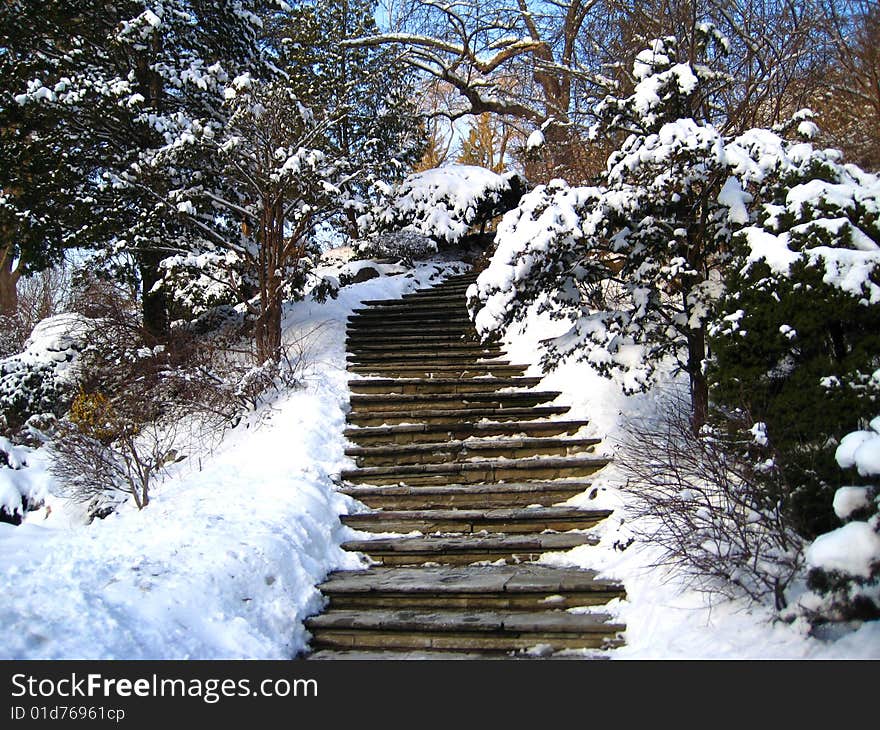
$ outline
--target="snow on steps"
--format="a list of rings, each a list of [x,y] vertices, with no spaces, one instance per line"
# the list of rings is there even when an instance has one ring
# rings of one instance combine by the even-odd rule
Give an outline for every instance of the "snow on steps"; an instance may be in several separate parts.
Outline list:
[[[402,425],[352,428],[346,429],[344,436],[359,446],[368,446],[430,442],[435,442],[444,437],[448,440],[460,440],[470,437],[499,436],[503,435],[524,437],[571,435],[588,425],[589,421],[569,421],[493,422],[463,422],[451,424],[408,424]]]
[[[363,377],[350,381],[351,405],[346,436],[355,444],[345,452],[356,460],[359,468],[343,471],[340,491],[377,510],[343,516],[343,523],[363,534],[344,543],[343,549],[364,553],[378,568],[335,573],[320,588],[329,602],[325,612],[307,621],[316,658],[461,658],[562,656],[570,650],[587,657],[619,644],[625,627],[594,611],[566,612],[570,608],[599,606],[624,595],[622,585],[597,578],[594,572],[533,564],[543,553],[596,543],[589,531],[611,513],[556,505],[590,488],[589,482],[576,480],[603,467],[609,460],[588,455],[599,441],[574,436],[587,422],[545,420],[568,412],[568,405],[546,406],[560,393],[533,391],[540,379],[521,377],[527,368],[502,359],[499,346],[478,343],[465,310],[465,292],[475,276],[463,275],[397,300],[371,300],[348,320],[349,370]]]

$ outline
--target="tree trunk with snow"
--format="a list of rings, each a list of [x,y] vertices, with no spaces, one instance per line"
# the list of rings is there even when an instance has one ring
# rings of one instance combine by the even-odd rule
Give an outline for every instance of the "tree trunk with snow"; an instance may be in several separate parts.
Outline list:
[[[257,354],[260,364],[270,361],[277,362],[281,360],[281,315],[283,303],[283,288],[282,273],[284,266],[283,256],[285,244],[284,237],[284,209],[282,196],[280,194],[264,201],[260,224],[261,244],[259,248],[259,260],[260,310],[258,315],[256,329],[256,344]]]
[[[163,256],[155,252],[143,252],[138,257],[138,270],[141,280],[142,315],[144,328],[153,336],[159,339],[163,339],[168,335],[170,326],[169,320],[166,294],[162,288],[154,291],[154,287],[162,278],[162,273],[159,266]]]
[[[16,312],[18,305],[18,301],[17,282],[21,275],[20,268],[14,268],[14,261],[9,248],[0,249],[0,315],[11,315]]]
[[[708,382],[703,370],[703,365],[706,355],[706,346],[705,327],[693,330],[688,334],[688,359],[687,368],[689,376],[692,405],[692,425],[695,434],[699,434],[702,427],[706,422],[708,417],[709,391]]]

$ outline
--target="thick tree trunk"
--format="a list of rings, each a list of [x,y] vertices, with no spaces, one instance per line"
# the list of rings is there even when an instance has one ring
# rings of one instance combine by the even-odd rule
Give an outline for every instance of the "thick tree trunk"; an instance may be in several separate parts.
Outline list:
[[[282,304],[280,295],[268,297],[258,318],[256,330],[256,343],[257,355],[261,364],[269,361],[278,362],[281,356],[281,322]],[[281,288],[274,286],[276,292]]]
[[[260,310],[257,321],[255,333],[257,356],[261,364],[268,361],[279,362],[281,358],[281,317],[283,304],[282,271],[284,267],[284,244],[283,211],[281,198],[274,200],[265,200],[261,218],[260,255]]]
[[[13,262],[12,257],[7,254],[5,249],[0,249],[0,315],[12,316],[18,308],[18,299],[17,284],[20,274],[18,270],[13,270]]]

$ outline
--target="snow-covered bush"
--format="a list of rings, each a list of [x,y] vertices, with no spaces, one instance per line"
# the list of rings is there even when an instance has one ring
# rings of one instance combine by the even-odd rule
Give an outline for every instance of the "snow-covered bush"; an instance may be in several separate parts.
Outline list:
[[[516,206],[525,190],[525,180],[516,172],[499,174],[484,168],[467,165],[450,165],[412,174],[397,186],[376,185],[378,201],[357,219],[359,227],[363,232],[406,230],[414,231],[439,243],[455,244],[463,239],[473,228],[477,228]]]
[[[840,487],[834,495],[833,510],[844,525],[815,538],[806,551],[806,560],[809,568],[808,585],[812,592],[801,598],[801,605],[813,621],[864,619],[880,619],[880,416],[871,421],[869,429],[849,433],[841,441],[836,451],[837,464],[844,470],[854,470],[859,474],[861,485]]]
[[[36,326],[19,354],[0,360],[0,426],[11,433],[20,429],[32,415],[51,413],[60,416],[67,410],[73,397],[80,373],[79,364],[80,355],[95,323],[79,314],[67,313],[45,319]]]
[[[398,259],[409,265],[416,261],[425,259],[437,252],[437,242],[414,228],[407,227],[394,231],[388,231],[376,233],[356,242],[355,246],[359,255],[371,259],[391,258]]]
[[[52,460],[50,470],[59,485],[60,495],[84,504],[87,514],[93,517],[104,517],[130,496],[140,510],[149,504],[151,488],[165,467],[178,458],[178,433],[174,422],[166,419],[141,425],[106,408],[103,422],[94,424],[63,422],[51,446]]]
[[[796,145],[785,150],[783,174],[766,182],[755,222],[734,236],[716,321],[710,330],[712,398],[720,413],[743,410],[763,424],[776,452],[775,474],[785,486],[778,498],[788,500],[798,528],[808,539],[838,524],[829,506],[841,476],[834,456],[837,437],[856,426],[855,415],[875,408],[880,396],[880,178],[839,162],[837,152],[815,150],[809,145]]]
[[[34,474],[38,472],[29,468],[34,449],[21,445],[16,445],[4,437],[0,437],[0,522],[20,524],[25,512],[38,508],[47,496],[45,481]]]
[[[656,564],[669,566],[688,579],[692,587],[708,593],[747,598],[757,602],[772,600],[778,610],[788,603],[787,588],[800,575],[803,564],[802,540],[794,529],[782,504],[769,495],[757,455],[765,445],[759,428],[747,439],[704,426],[697,435],[692,429],[688,399],[680,396],[668,397],[655,421],[642,419],[628,424],[615,461],[627,481],[623,486],[628,517],[636,518],[634,534],[660,549]]]
[[[182,319],[191,320],[217,307],[241,304],[251,299],[257,291],[257,284],[248,273],[243,261],[235,252],[210,250],[196,253],[172,255],[166,258],[160,263],[162,278],[160,286],[167,294],[172,311]]]

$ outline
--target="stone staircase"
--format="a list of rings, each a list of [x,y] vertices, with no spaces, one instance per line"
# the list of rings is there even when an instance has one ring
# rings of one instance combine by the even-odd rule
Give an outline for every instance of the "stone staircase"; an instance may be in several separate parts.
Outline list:
[[[465,291],[475,277],[467,273],[395,300],[368,301],[348,319],[349,370],[361,377],[350,381],[351,410],[345,435],[354,445],[346,451],[357,467],[342,472],[343,491],[373,510],[342,517],[344,524],[373,536],[349,541],[342,547],[368,555],[373,568],[333,573],[320,587],[328,602],[325,612],[307,620],[314,659],[434,658],[499,658],[552,655],[562,650],[611,648],[619,644],[624,628],[599,609],[566,612],[573,607],[597,607],[625,594],[622,586],[585,570],[556,568],[533,563],[541,554],[595,543],[589,530],[609,515],[609,511],[556,506],[590,487],[589,476],[608,463],[592,453],[599,440],[576,436],[586,421],[546,419],[567,413],[567,406],[549,405],[560,393],[535,390],[541,379],[523,377],[526,367],[505,361],[499,346],[479,343],[465,309]]]

